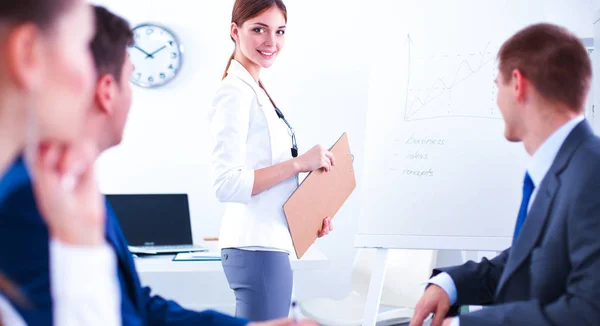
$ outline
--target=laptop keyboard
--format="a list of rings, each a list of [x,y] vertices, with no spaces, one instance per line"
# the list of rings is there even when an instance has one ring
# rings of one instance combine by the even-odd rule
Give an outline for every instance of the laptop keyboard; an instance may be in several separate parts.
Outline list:
[[[205,252],[209,249],[206,247],[194,245],[167,245],[165,246],[143,246],[139,247],[133,246],[129,246],[130,252],[137,254],[165,254],[170,253],[193,252],[200,252],[198,251]]]

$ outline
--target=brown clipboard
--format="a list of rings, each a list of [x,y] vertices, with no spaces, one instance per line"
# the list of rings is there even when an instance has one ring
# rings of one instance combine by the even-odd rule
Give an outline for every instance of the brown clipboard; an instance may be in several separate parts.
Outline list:
[[[321,169],[310,172],[296,190],[284,204],[283,208],[288,224],[296,254],[298,259],[302,257],[318,237],[318,232],[322,229],[323,220],[327,217],[333,218],[356,187],[355,173],[353,163],[354,157],[351,153],[347,133],[343,133],[330,150],[333,154],[335,159],[335,164],[328,173]]]

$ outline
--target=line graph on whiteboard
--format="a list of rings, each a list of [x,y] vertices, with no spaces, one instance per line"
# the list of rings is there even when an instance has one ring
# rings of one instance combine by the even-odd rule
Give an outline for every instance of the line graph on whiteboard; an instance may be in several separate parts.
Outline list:
[[[404,116],[404,121],[409,122],[423,120],[455,118],[502,119],[496,103],[497,89],[494,80],[497,72],[496,63],[496,53],[492,51],[489,42],[480,49],[463,53],[446,53],[430,55],[419,53],[419,49],[409,34],[406,39],[408,64]]]

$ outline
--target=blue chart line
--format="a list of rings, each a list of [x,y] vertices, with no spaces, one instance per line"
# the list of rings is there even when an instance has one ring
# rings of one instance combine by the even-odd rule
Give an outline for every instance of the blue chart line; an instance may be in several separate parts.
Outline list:
[[[488,51],[489,42],[482,52],[451,56],[447,55],[440,58],[449,64],[460,60],[451,80],[435,77],[430,86],[423,88],[412,88],[411,73],[424,73],[422,72],[414,72],[411,60],[413,42],[409,34],[407,38],[408,50],[408,69],[404,121],[447,118],[472,118],[501,119],[495,107],[495,100],[496,90],[492,83],[491,76],[483,76],[490,85],[489,93],[485,94],[485,98],[490,98],[489,103],[468,103],[469,107],[485,106],[472,111],[465,114],[463,108],[453,108],[452,103],[461,98],[453,98],[452,91],[458,86],[483,73],[495,59],[492,53]],[[462,57],[468,57],[472,61],[479,55],[479,59],[474,65]],[[435,57],[430,57],[432,62]]]

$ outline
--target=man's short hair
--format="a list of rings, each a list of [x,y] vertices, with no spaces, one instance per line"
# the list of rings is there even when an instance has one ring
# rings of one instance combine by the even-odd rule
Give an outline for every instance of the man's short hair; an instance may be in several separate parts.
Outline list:
[[[568,30],[552,24],[542,23],[532,25],[523,29],[514,35],[503,44],[498,55],[500,72],[505,82],[511,81],[513,69],[518,69],[532,84],[541,96],[551,101],[565,104],[572,110],[578,112],[582,111],[590,87],[592,74],[591,62],[587,51],[580,40]]]
[[[96,33],[91,44],[91,48],[98,78],[106,73],[112,75],[118,83],[121,81],[122,68],[124,64],[127,48],[134,44],[133,33],[128,22],[122,18],[112,13],[102,6],[94,6],[95,17],[96,21]]]

